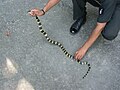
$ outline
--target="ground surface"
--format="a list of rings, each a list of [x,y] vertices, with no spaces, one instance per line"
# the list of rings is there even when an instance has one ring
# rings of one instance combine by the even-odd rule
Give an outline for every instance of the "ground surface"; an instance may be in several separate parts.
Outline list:
[[[40,33],[34,18],[28,15],[27,11],[35,7],[39,7],[42,8],[48,0],[0,0],[0,90],[120,90],[120,35],[111,43],[106,42],[101,36],[88,52],[82,61],[89,61],[92,67],[91,71],[88,75],[83,81],[82,77],[88,68],[86,66],[82,66],[72,61],[63,54],[59,48],[48,43],[45,39]],[[69,34],[69,29],[71,25],[74,21],[72,19],[72,3],[68,0],[62,0],[62,2],[51,10],[43,17],[41,18],[44,28],[48,33],[51,38],[59,41],[64,44],[67,50],[73,55],[77,49],[82,46],[85,41],[88,37],[94,26],[96,22],[97,14],[97,9],[88,4],[88,9],[87,22],[81,29],[81,30],[78,34],[73,36]]]

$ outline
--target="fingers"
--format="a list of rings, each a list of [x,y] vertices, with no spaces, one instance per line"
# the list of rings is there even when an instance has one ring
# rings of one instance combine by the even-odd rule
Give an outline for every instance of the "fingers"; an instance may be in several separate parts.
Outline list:
[[[83,56],[80,54],[79,53],[78,51],[77,51],[74,56],[77,61],[78,59],[78,61],[82,59]]]
[[[35,15],[39,16],[40,12],[40,10],[38,9],[33,9],[28,12],[31,16],[37,16]]]
[[[33,16],[37,15],[33,12],[35,11],[31,11],[27,13],[29,13],[29,15]]]
[[[78,51],[76,51],[75,55],[74,55],[76,59],[76,55],[78,54]]]
[[[78,60],[79,58],[78,50],[75,54],[75,59]]]

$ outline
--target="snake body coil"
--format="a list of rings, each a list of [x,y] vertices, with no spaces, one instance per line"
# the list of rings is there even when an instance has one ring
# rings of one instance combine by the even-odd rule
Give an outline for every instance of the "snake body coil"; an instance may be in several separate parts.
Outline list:
[[[75,59],[73,55],[69,54],[69,52],[67,52],[67,51],[64,47],[60,42],[56,41],[53,40],[48,37],[47,32],[44,31],[46,30],[43,30],[41,21],[40,20],[36,15],[36,20],[38,24],[39,29],[41,33],[42,35],[43,33],[43,35],[49,43],[53,44],[61,48],[61,49],[65,55],[73,60],[75,60]],[[84,62],[82,61],[76,60],[80,65],[87,65],[88,67],[88,69],[86,73],[83,77],[84,78],[87,76],[91,68],[90,64],[88,62]]]

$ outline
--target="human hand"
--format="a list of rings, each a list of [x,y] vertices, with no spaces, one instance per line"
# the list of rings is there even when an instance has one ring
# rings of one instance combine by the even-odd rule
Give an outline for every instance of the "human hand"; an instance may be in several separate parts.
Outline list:
[[[81,60],[83,58],[87,51],[85,48],[81,47],[82,48],[79,48],[76,52],[74,56],[76,60]]]
[[[44,11],[36,8],[31,10],[28,12],[31,16],[42,16],[46,13]]]

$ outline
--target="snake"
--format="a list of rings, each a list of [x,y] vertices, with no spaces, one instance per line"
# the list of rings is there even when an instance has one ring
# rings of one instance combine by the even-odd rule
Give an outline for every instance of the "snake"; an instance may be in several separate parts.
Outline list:
[[[74,56],[69,53],[66,49],[60,42],[53,40],[48,36],[47,32],[43,29],[41,21],[38,17],[39,16],[35,16],[36,21],[38,25],[38,27],[42,35],[45,37],[48,42],[52,44],[57,46],[62,50],[66,57],[70,58],[72,60],[77,62],[81,65],[87,65],[88,66],[88,70],[87,70],[86,74],[83,75],[85,76],[81,77],[84,79],[88,74],[91,68],[90,62],[89,64],[87,61],[84,61],[76,60]]]

